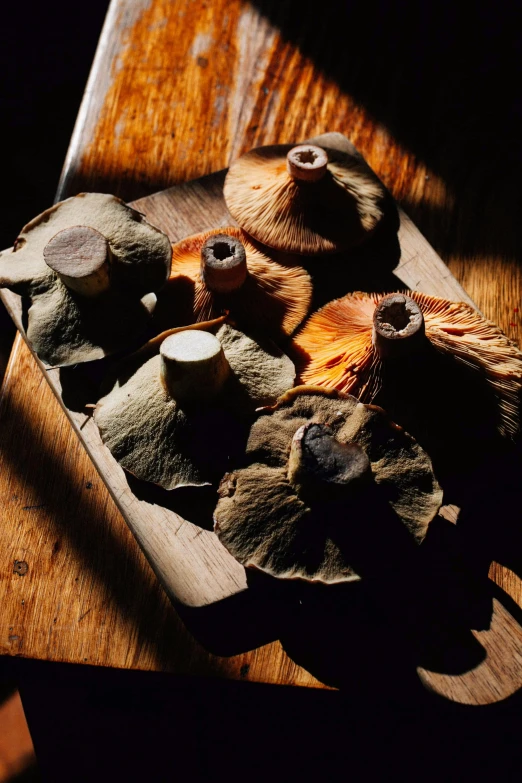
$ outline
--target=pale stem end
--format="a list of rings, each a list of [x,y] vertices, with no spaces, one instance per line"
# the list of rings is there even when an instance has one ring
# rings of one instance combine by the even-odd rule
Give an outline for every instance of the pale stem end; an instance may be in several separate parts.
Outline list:
[[[230,373],[230,367],[224,353],[220,341],[209,332],[189,330],[173,334],[166,338],[160,346],[161,366],[161,379],[165,389],[172,398],[182,403],[211,399],[221,391]]]
[[[327,169],[328,159],[326,152],[320,147],[313,145],[299,145],[291,149],[287,155],[287,171],[293,179],[306,182],[315,182],[322,178],[325,174]]]
[[[425,341],[425,328],[423,314],[418,304],[410,297],[400,294],[391,294],[380,300],[374,312],[372,340],[379,357],[383,359],[403,356],[412,353],[421,348]]]
[[[89,297],[95,297],[110,289],[110,267],[111,253],[107,239],[100,233],[91,227],[85,226],[73,226],[57,233],[46,245],[43,252],[45,262],[60,278],[64,284],[68,288],[82,296]]]
[[[207,288],[215,293],[222,294],[230,293],[240,288],[246,280],[247,274],[247,265],[245,249],[239,240],[226,234],[216,234],[207,239],[201,250],[201,276]]]

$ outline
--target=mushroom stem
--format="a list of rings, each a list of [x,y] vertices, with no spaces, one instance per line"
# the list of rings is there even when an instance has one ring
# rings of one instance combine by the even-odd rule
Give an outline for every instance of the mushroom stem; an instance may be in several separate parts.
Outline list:
[[[313,145],[299,145],[291,149],[287,155],[287,170],[291,177],[296,180],[310,182],[314,182],[322,178],[325,174],[327,169],[328,159],[326,152],[320,147]]]
[[[219,339],[207,332],[189,330],[170,335],[164,340],[160,347],[161,365],[161,379],[168,394],[178,402],[189,402],[210,399],[219,393],[230,374],[230,368]]]
[[[43,251],[44,261],[60,278],[66,287],[84,297],[96,297],[109,289],[110,283],[110,267],[111,253],[107,239],[96,230],[88,226],[72,226],[59,232],[48,242]]]
[[[402,294],[391,294],[380,300],[376,307],[373,317],[373,325],[372,340],[374,347],[380,358],[395,358],[412,353],[422,347],[426,340],[423,314],[418,304],[411,298]]]
[[[300,494],[323,495],[326,499],[335,497],[339,494],[345,495],[363,485],[371,477],[371,466],[369,458],[361,447],[354,443],[343,443],[337,440],[332,430],[327,425],[310,422],[298,428],[293,437],[288,464],[288,480]]]
[[[240,288],[246,280],[247,272],[247,266],[245,248],[238,239],[223,233],[214,235],[208,238],[201,248],[201,276],[207,288],[216,293],[221,294],[230,293]]]

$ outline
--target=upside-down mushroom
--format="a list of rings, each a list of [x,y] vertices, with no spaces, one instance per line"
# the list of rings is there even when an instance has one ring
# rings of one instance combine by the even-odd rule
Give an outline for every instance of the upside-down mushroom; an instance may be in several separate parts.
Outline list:
[[[309,312],[312,294],[312,284],[309,274],[297,264],[280,264],[272,259],[268,250],[261,251],[241,229],[232,226],[212,230],[185,238],[173,246],[173,258],[170,278],[159,299],[157,317],[170,326],[210,320],[226,309],[238,325],[277,338],[286,337],[293,333]]]
[[[272,344],[264,345],[226,324],[219,328],[216,335],[204,330],[175,330],[160,343],[159,352],[119,380],[111,391],[99,401],[93,416],[103,441],[121,466],[139,479],[151,482],[169,490],[185,486],[204,486],[218,481],[226,471],[229,459],[241,446],[245,419],[259,406],[272,404],[282,392],[294,385],[295,369],[290,359]],[[147,357],[147,349],[140,352]]]
[[[295,146],[279,145],[255,148],[231,164],[225,180],[224,195],[229,212],[241,227],[258,241],[278,250],[303,255],[329,254],[347,250],[364,242],[374,231],[383,217],[385,191],[381,183],[360,157],[341,151],[309,144]]]
[[[171,248],[168,236],[145,220],[143,216],[112,195],[95,193],[83,193],[57,204],[36,217],[23,228],[12,249],[0,254],[0,287],[6,287],[28,299],[30,303],[27,315],[27,337],[38,356],[48,364],[60,366],[98,359],[124,348],[145,332],[155,301],[154,293],[164,285],[169,275],[171,259]]]
[[[299,356],[298,363],[301,382],[354,394],[367,403],[377,399],[394,417],[397,400],[393,400],[393,388],[386,388],[395,373],[394,385],[397,390],[397,379],[402,377],[401,390],[406,408],[414,397],[416,377],[423,367],[426,374],[426,391],[435,389],[440,401],[442,383],[446,384],[447,410],[453,402],[455,420],[461,420],[479,399],[489,399],[501,434],[511,436],[518,432],[520,425],[520,393],[522,386],[522,352],[493,324],[465,303],[457,303],[413,291],[388,295],[355,293],[329,303],[312,315],[293,340]],[[456,383],[463,390],[466,383],[469,399],[455,399]],[[425,409],[425,418],[435,413],[426,400],[420,399]],[[478,428],[487,414],[485,407],[476,419],[474,427]],[[410,358],[407,373],[402,360]],[[408,396],[408,384],[413,392]]]
[[[434,475],[430,459],[411,436],[391,422],[382,409],[362,404],[352,396],[303,386],[288,391],[273,408],[261,411],[251,429],[242,466],[224,476],[218,491],[220,497],[214,513],[215,531],[223,544],[241,564],[282,579],[298,579],[329,584],[356,581],[368,574],[375,577],[382,567],[392,569],[397,540],[421,543],[442,502],[442,491]]]

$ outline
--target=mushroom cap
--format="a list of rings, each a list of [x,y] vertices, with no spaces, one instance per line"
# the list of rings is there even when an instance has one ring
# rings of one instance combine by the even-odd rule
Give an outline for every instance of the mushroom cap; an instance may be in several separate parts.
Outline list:
[[[222,391],[210,404],[182,405],[167,394],[160,377],[161,358],[158,354],[146,361],[129,376],[125,375],[96,406],[94,417],[103,441],[120,464],[137,478],[154,483],[168,490],[184,486],[203,486],[218,481],[226,471],[231,457],[241,448],[244,419],[260,406],[273,403],[281,393],[293,385],[296,370],[290,359],[272,344],[263,345],[228,325],[222,325],[216,333],[232,372]]]
[[[165,284],[170,270],[171,248],[168,237],[145,220],[143,216],[112,195],[95,193],[83,193],[59,203],[37,216],[23,228],[12,249],[0,254],[0,285],[29,298],[27,336],[38,356],[49,364],[58,366],[99,359],[125,347],[145,331],[155,299],[153,293]],[[57,234],[67,228],[79,225],[93,228],[107,239],[111,254],[110,269],[111,289],[93,299],[80,296],[69,290],[44,260],[44,248]]]
[[[392,423],[381,408],[364,405],[353,397],[302,385],[289,391],[272,409],[261,411],[250,431],[244,466],[225,476],[219,488],[220,499],[214,513],[214,529],[222,543],[240,563],[283,579],[301,579],[329,584],[356,581],[361,578],[358,563],[369,558],[361,552],[361,537],[367,541],[379,560],[377,552],[392,527],[400,528],[399,519],[417,543],[424,539],[428,526],[442,504],[442,492],[434,475],[430,459],[412,437]],[[374,482],[359,500],[338,505],[304,500],[289,481],[287,467],[291,442],[298,429],[310,421],[328,425],[341,443],[354,443],[361,447],[370,461]],[[379,520],[384,515],[385,525]]]
[[[293,340],[300,381],[357,395],[363,401],[373,401],[384,384],[383,364],[373,346],[372,338],[374,311],[384,295],[356,292],[327,304],[310,317]],[[423,313],[426,337],[436,352],[451,357],[464,368],[477,371],[471,376],[475,382],[484,380],[495,396],[499,411],[499,429],[502,434],[514,436],[520,427],[520,393],[522,386],[522,353],[515,344],[506,337],[501,330],[466,303],[458,303],[414,291],[404,291],[400,294],[415,301]]]
[[[308,313],[312,296],[312,283],[309,274],[299,265],[288,262],[284,264],[277,263],[266,250],[259,248],[240,228],[229,226],[191,236],[173,245],[173,257],[170,278],[160,297],[158,305],[159,319],[182,324],[210,320],[226,309],[238,325],[274,337],[285,337],[293,333]],[[207,239],[223,234],[240,241],[245,249],[248,273],[244,284],[234,293],[220,295],[209,290],[201,276],[201,250]]]
[[[155,302],[155,294],[149,294],[141,299],[116,292],[109,292],[95,299],[89,300],[73,295],[57,278],[52,285],[33,296],[28,312],[26,334],[33,349],[40,359],[50,366],[59,367],[101,359],[143,340],[150,322]]]
[[[442,502],[442,491],[434,475],[430,459],[411,436],[391,422],[382,409],[362,404],[354,397],[311,387],[297,387],[287,393],[272,409],[261,411],[251,429],[247,444],[245,465],[223,477],[219,491],[220,498],[214,513],[215,531],[223,544],[240,563],[283,579],[299,579],[330,584],[360,580],[359,563],[368,562],[368,545],[378,561],[383,559],[378,552],[389,535],[405,534],[399,519],[415,542],[421,542]],[[287,468],[290,446],[296,431],[310,421],[329,425],[340,443],[355,443],[363,449],[370,461],[374,483],[360,499],[351,503],[331,504],[304,500],[289,481]]]
[[[364,242],[374,231],[383,217],[383,204],[386,196],[385,189],[372,171],[358,156],[321,146],[328,156],[327,170],[324,176],[316,182],[298,182],[288,173],[286,156],[296,145],[275,145],[253,149],[235,161],[228,171],[224,186],[224,196],[229,212],[241,227],[258,241],[275,249],[302,255],[328,254],[347,250]]]

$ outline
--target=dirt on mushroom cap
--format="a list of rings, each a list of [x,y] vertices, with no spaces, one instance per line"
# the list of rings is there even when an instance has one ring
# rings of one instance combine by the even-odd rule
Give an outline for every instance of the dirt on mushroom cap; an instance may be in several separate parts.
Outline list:
[[[246,451],[246,465],[230,474],[222,482],[219,501],[215,511],[215,530],[223,544],[243,565],[260,569],[279,578],[297,578],[328,583],[357,580],[360,576],[358,565],[361,530],[369,526],[362,534],[363,548],[368,547],[368,537],[389,536],[391,529],[406,528],[413,540],[421,542],[442,501],[442,492],[434,475],[429,457],[409,435],[392,423],[381,409],[361,404],[354,397],[299,387],[287,394],[280,404],[270,411],[261,413],[251,429]],[[327,424],[341,442],[355,442],[363,448],[370,460],[379,502],[366,509],[367,495],[356,513],[366,517],[355,533],[349,527],[354,524],[345,508],[337,520],[332,515],[332,508],[310,507],[296,493],[287,478],[287,463],[291,439],[300,426],[311,420]],[[387,517],[386,524],[381,525],[375,511]],[[374,546],[379,547],[383,541],[374,540]]]

